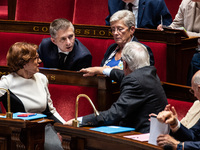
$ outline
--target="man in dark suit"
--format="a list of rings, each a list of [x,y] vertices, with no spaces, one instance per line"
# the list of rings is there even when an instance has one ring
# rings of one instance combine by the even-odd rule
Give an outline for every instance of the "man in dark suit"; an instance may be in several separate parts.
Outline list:
[[[175,108],[172,106],[171,108],[169,107],[163,111],[158,114],[157,117],[160,122],[169,124],[171,129],[171,136],[167,134],[163,134],[159,136],[158,135],[157,141],[158,145],[162,147],[170,147],[171,149],[184,150],[199,150],[200,148],[200,119],[196,120],[196,119],[198,119],[193,116],[198,116],[198,114],[197,110],[191,110],[190,115],[191,118],[194,117],[194,120],[190,119],[190,121],[195,122],[197,122],[194,126],[189,129],[184,126],[177,118],[178,118]],[[200,71],[199,71],[197,72],[196,72],[192,79],[191,93],[192,93],[198,98],[196,99],[200,99]]]
[[[43,66],[47,68],[56,68],[60,69],[67,70],[77,71],[83,68],[89,67],[91,66],[92,58],[90,51],[77,39],[75,38],[74,27],[71,22],[66,19],[57,19],[53,21],[50,25],[50,32],[51,38],[47,38],[42,40],[41,44],[39,46],[38,52],[39,56],[43,63]]]
[[[106,21],[106,25],[110,25],[109,21],[111,16],[116,12],[119,10],[126,9],[131,9],[135,16],[137,21],[136,22],[136,27],[139,28],[145,28],[156,29],[159,24],[167,25],[167,26],[171,24],[172,20],[171,14],[170,13],[164,1],[165,0],[108,0],[108,4],[109,14],[106,18],[105,21]],[[129,5],[132,4],[132,6]]]
[[[167,103],[167,99],[164,91],[162,87],[159,79],[156,73],[156,69],[154,66],[150,66],[149,57],[148,51],[144,45],[140,43],[133,41],[135,42],[128,42],[123,49],[122,54],[123,66],[123,70],[110,68],[111,67],[92,67],[83,69],[79,72],[85,73],[84,76],[92,76],[95,74],[104,74],[108,76],[112,79],[120,83],[120,95],[118,99],[108,110],[100,112],[98,116],[92,114],[79,118],[83,126],[94,126],[111,125],[115,125],[131,127],[135,128],[136,131],[144,133],[148,133],[150,128],[150,123],[148,119],[148,113],[154,112],[158,112],[163,109]],[[71,126],[72,119],[66,123]]]

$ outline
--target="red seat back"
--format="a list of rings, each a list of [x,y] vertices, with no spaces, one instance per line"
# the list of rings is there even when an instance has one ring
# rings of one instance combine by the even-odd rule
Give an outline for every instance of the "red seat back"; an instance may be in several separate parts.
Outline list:
[[[154,66],[156,67],[157,71],[157,73],[161,81],[166,81],[166,72],[167,68],[166,63],[167,60],[166,59],[167,53],[166,55],[167,49],[167,45],[164,43],[148,42],[140,42],[142,43],[149,46],[151,49],[153,53],[154,57],[155,64]]]
[[[113,43],[114,43],[116,42],[112,39],[105,39],[91,38],[77,37],[77,39],[78,39],[88,48],[92,55],[92,66],[100,66],[101,62],[108,47]]]
[[[12,45],[16,42],[24,42],[33,43],[39,45],[43,38],[51,37],[49,35],[35,34],[18,33],[14,33],[0,32],[0,40],[1,38],[0,47],[0,65],[1,65],[5,66],[6,64],[6,56],[7,52],[11,45]]]
[[[51,22],[55,19],[60,18],[65,18],[71,21],[72,21],[73,14],[74,8],[74,0],[17,0],[16,9],[15,20],[32,21]]]
[[[105,25],[105,18],[107,17],[108,13],[108,0],[75,0],[74,10],[73,21],[74,24],[82,24],[99,25]]]
[[[89,87],[77,86],[63,85],[53,84],[49,84],[49,91],[51,95],[52,101],[53,99],[53,104],[56,109],[58,112],[66,121],[70,119],[75,118],[75,105],[76,99],[79,94],[86,94],[93,102],[96,108],[98,109],[97,104],[97,88]],[[94,112],[92,107],[89,102],[86,98],[81,97],[79,100],[78,111],[78,116],[82,116],[87,115]]]
[[[172,105],[170,106],[174,106],[178,115],[178,119],[181,120],[187,113],[190,108],[193,104],[194,103],[182,101],[172,99],[168,99],[168,103]]]
[[[181,5],[182,0],[174,0],[176,1],[172,0],[165,0],[165,2],[169,10],[171,15],[172,15],[172,19],[174,19],[176,14],[177,14],[179,7],[180,3]]]

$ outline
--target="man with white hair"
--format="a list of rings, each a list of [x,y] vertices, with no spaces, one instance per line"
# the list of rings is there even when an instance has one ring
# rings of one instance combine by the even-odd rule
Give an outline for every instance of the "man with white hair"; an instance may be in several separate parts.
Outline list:
[[[129,127],[133,127],[137,131],[143,133],[148,133],[150,128],[149,113],[156,113],[164,109],[167,103],[167,99],[164,91],[162,87],[159,79],[156,73],[156,69],[154,66],[150,66],[149,59],[149,55],[147,50],[145,46],[138,42],[128,42],[124,47],[122,51],[123,70],[110,68],[111,67],[92,67],[83,69],[79,72],[85,73],[84,76],[92,76],[96,74],[104,74],[108,76],[112,79],[120,83],[120,95],[118,99],[108,110],[100,112],[98,116],[92,114],[78,118],[78,119],[83,126],[93,126],[112,125],[116,125]],[[71,126],[73,118],[72,120],[68,121],[67,124]]]

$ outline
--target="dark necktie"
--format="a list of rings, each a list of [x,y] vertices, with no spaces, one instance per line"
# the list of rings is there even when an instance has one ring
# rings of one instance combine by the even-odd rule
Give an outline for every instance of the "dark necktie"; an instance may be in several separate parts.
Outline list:
[[[134,10],[132,9],[133,5],[132,3],[128,3],[128,10],[132,12]]]
[[[67,55],[63,53],[60,52],[58,55],[59,55],[59,67],[61,67],[61,68],[65,66],[66,58],[67,60]]]

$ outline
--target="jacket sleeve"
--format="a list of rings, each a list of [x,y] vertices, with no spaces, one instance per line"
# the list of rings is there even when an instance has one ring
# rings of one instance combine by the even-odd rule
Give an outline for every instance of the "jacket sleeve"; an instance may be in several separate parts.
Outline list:
[[[112,105],[108,110],[102,112],[101,111],[99,116],[96,116],[93,114],[86,116],[83,117],[82,124],[85,125],[99,126],[100,125],[110,125],[119,124],[119,122],[123,120],[127,116],[133,112],[131,111],[133,111],[137,112],[139,107],[144,103],[145,99],[145,96],[142,94],[138,95],[138,93],[142,93],[142,89],[140,86],[140,85],[137,80],[127,80],[126,86],[125,84],[117,101],[114,103]]]

